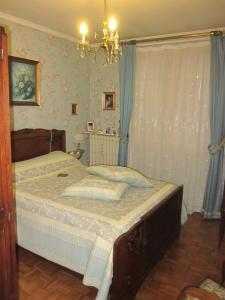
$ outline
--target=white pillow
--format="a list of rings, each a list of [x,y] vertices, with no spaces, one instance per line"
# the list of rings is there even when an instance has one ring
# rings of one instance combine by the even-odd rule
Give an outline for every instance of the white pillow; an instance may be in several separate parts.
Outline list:
[[[87,172],[91,174],[100,176],[109,180],[120,182],[124,182],[133,186],[142,187],[153,187],[153,186],[148,179],[148,178],[141,174],[135,170],[127,167],[117,166],[101,165],[97,165],[95,166],[91,166],[87,168]]]
[[[83,165],[79,161],[72,156],[64,152],[60,151],[55,151],[48,154],[37,157],[31,159],[18,162],[14,162],[12,165],[13,181],[17,181],[21,180],[35,176],[41,175],[47,172],[49,169],[54,170],[67,163],[68,162],[72,161],[75,166],[78,166]]]
[[[16,171],[25,171],[25,170],[33,168],[42,166],[47,164],[65,160],[69,160],[72,159],[72,156],[64,152],[60,151],[55,151],[47,154],[30,159],[18,162],[14,162],[13,165]]]
[[[125,183],[119,183],[110,181],[103,178],[98,177],[90,175],[85,177],[77,182],[69,186],[63,191],[62,196],[74,196],[84,198],[92,199],[107,200],[116,201],[120,200],[123,194],[128,187],[129,186]]]

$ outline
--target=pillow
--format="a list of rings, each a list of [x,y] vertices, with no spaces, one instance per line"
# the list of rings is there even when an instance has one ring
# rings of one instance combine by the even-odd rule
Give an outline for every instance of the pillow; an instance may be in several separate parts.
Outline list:
[[[18,162],[15,162],[14,161],[13,166],[15,169],[15,171],[24,171],[33,168],[42,166],[48,164],[65,160],[69,160],[72,159],[72,156],[64,152],[60,151],[53,151],[55,152],[51,152],[45,155],[40,156],[30,159]]]
[[[80,162],[72,156],[64,152],[60,151],[55,151],[48,154],[37,157],[31,159],[13,163],[12,165],[13,181],[18,181],[36,176],[45,174],[50,171],[55,171],[60,168],[67,166],[71,161],[75,166],[79,166],[83,164]]]
[[[88,173],[100,176],[109,180],[116,181],[124,182],[133,186],[140,187],[153,187],[151,183],[149,182],[148,178],[141,174],[135,170],[127,167],[116,166],[102,165],[97,165],[95,166],[91,166],[86,169]]]
[[[116,201],[120,200],[123,194],[128,187],[129,186],[125,183],[119,183],[110,181],[103,178],[98,177],[90,175],[85,177],[77,182],[69,186],[63,191],[62,196],[74,196],[84,198],[94,199],[107,200]]]

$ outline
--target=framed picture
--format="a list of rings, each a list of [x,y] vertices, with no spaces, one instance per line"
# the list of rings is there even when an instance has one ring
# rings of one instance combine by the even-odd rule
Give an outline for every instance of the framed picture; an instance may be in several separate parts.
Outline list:
[[[94,122],[92,122],[88,121],[87,124],[87,131],[92,132],[90,131],[94,131]]]
[[[40,62],[26,59],[17,57],[9,56],[9,72],[10,94],[10,101],[11,105],[27,105],[40,106]]]
[[[77,115],[78,114],[77,111],[77,104],[73,103],[72,106],[72,115]]]
[[[115,110],[115,94],[117,93],[113,92],[103,92],[102,99],[102,109],[105,110]]]

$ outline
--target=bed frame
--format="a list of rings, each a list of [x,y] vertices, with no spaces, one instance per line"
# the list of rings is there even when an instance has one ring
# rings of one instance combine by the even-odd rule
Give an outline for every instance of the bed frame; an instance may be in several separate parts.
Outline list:
[[[46,154],[52,151],[60,150],[66,152],[66,145],[65,130],[58,130],[54,129],[50,130],[44,129],[22,129],[20,130],[11,132],[12,157],[12,162],[16,162],[29,159]]]
[[[116,239],[114,246],[113,269],[113,278],[110,290],[110,298],[114,300],[130,300],[134,299],[136,293],[149,271],[166,252],[174,241],[179,238],[181,223],[181,206],[182,202],[183,186],[180,186],[156,206],[142,217],[140,221],[136,224],[128,231]],[[19,161],[46,154],[52,151],[58,150],[65,151],[65,131],[61,130],[29,129],[24,129],[12,132],[12,153],[13,161]]]

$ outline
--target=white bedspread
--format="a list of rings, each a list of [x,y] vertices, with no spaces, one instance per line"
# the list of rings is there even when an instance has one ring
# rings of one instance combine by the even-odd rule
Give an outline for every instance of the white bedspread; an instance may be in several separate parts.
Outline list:
[[[55,262],[84,275],[83,280],[84,284],[96,287],[98,290],[97,299],[102,300],[106,299],[112,278],[113,250],[113,245],[118,236],[125,232],[133,225],[140,220],[142,216],[175,189],[176,185],[149,179],[155,188],[141,188],[129,187],[120,201],[113,202],[100,200],[86,199],[71,197],[64,197],[60,196],[63,190],[68,186],[87,175],[85,166],[78,164],[73,158],[62,162],[56,162],[34,169],[17,174],[17,180],[15,184],[15,191],[17,211],[17,222],[18,244],[23,247],[54,262]],[[59,173],[69,174],[64,177],[57,177]]]

